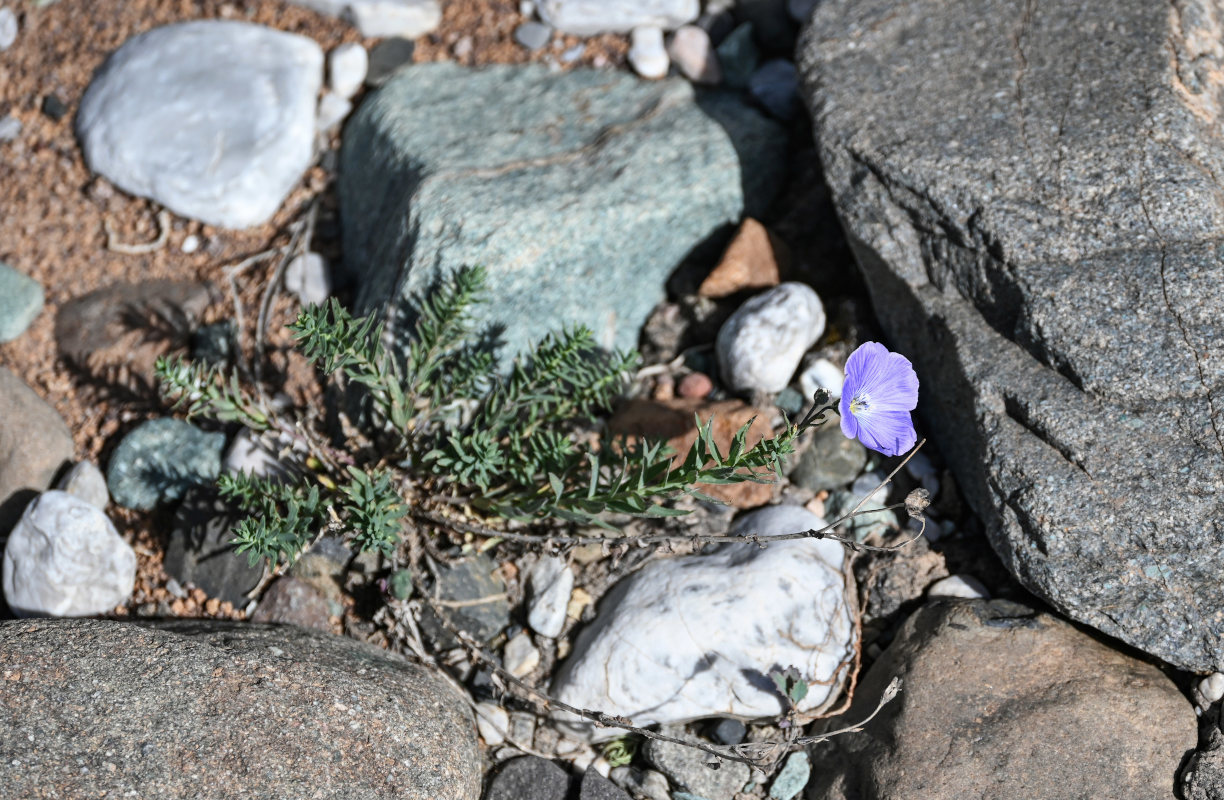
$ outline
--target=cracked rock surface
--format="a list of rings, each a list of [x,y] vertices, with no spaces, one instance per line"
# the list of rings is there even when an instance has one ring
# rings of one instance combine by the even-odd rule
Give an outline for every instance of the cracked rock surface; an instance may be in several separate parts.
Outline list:
[[[1224,588],[1219,567],[1224,538],[1224,237],[1224,150],[1219,126],[1224,93],[1224,4],[1207,0],[1131,0],[1096,6],[1070,0],[831,0],[819,5],[800,45],[800,69],[829,185],[891,344],[913,360],[924,385],[920,412],[944,451],[1004,562],[1022,583],[1066,614],[1183,668],[1205,672],[1224,668]]]
[[[585,324],[602,346],[632,347],[652,307],[663,299],[666,277],[693,251],[705,247],[715,256],[743,215],[762,212],[780,185],[787,145],[784,130],[730,93],[701,92],[681,79],[644,82],[631,75],[588,70],[554,74],[541,66],[495,66],[476,70],[439,62],[405,68],[364,103],[345,128],[339,180],[346,267],[358,283],[358,313],[387,312],[389,334],[411,329],[410,296],[462,265],[485,265],[490,302],[474,309],[476,324],[506,324],[504,355],[512,355],[563,325]]]

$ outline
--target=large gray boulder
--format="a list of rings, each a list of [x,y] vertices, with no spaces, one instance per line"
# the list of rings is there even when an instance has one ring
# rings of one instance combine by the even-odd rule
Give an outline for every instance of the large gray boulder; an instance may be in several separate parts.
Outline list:
[[[827,0],[818,6],[800,44],[800,66],[829,185],[891,344],[913,360],[923,383],[921,411],[1006,565],[1024,585],[1070,616],[1184,668],[1204,671],[1224,669],[1224,583],[1219,554],[1224,535],[1224,303],[1224,197],[1217,177],[1224,174],[1220,119],[1223,8],[1218,2],[1126,0],[1101,5],[1062,0]]]
[[[499,66],[476,70],[442,62],[405,68],[363,104],[346,127],[339,171],[346,266],[359,283],[358,311],[388,313],[391,336],[410,329],[409,296],[426,290],[438,277],[464,265],[483,265],[489,270],[489,302],[476,309],[478,323],[504,324],[507,356],[565,324],[586,324],[603,346],[632,347],[649,312],[663,297],[666,277],[695,248],[726,236],[745,213],[759,213],[772,197],[782,173],[787,142],[781,129],[731,94],[699,94],[683,79],[645,82],[625,73],[581,70],[555,75],[542,66]]]
[[[1074,800],[1099,796],[1119,800],[1172,800],[1180,763],[1198,739],[1195,712],[1175,684],[1156,667],[1107,647],[1064,621],[1007,601],[940,601],[923,607],[906,621],[893,643],[859,683],[850,710],[828,724],[833,729],[859,723],[873,710],[893,677],[903,679],[903,690],[863,731],[838,737],[815,749],[809,800],[877,798]]]
[[[475,800],[480,796],[481,770],[474,725],[460,695],[429,671],[369,645],[304,629],[206,621],[179,621],[150,626],[86,619],[0,622],[0,766],[0,781],[6,797],[304,798],[394,798]]]

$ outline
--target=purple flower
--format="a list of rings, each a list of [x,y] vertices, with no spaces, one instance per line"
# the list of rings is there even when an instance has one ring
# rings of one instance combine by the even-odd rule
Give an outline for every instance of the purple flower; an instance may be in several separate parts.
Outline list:
[[[891,456],[901,455],[913,447],[917,438],[910,413],[917,405],[919,381],[909,360],[900,354],[891,352],[878,342],[866,342],[854,351],[847,361],[839,409],[842,431],[849,438],[858,438],[865,446]]]

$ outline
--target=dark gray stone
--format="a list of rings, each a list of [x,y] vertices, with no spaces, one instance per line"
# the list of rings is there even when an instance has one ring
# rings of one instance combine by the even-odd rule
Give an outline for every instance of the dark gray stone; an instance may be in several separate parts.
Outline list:
[[[0,263],[0,343],[11,341],[23,333],[43,309],[44,297],[43,288],[39,283],[4,263]]]
[[[914,363],[923,385],[920,411],[1006,566],[1025,586],[1066,614],[1181,667],[1202,672],[1224,669],[1224,590],[1218,563],[1224,508],[1224,204],[1217,176],[1224,174],[1220,127],[1220,54],[1204,44],[1217,41],[1224,13],[1216,2],[1131,0],[1088,6],[1077,0],[827,0],[817,6],[800,46],[800,69],[829,185],[888,338]]]
[[[628,794],[594,769],[588,768],[584,774],[580,786],[578,800],[631,800]]]
[[[192,359],[211,365],[223,367],[230,364],[234,356],[238,328],[232,320],[224,320],[220,322],[202,326],[194,332],[192,339]]]
[[[484,554],[472,558],[440,565],[433,593],[447,619],[451,624],[480,641],[488,641],[509,624],[509,609],[504,582],[496,572],[497,564]],[[458,643],[454,636],[445,629],[432,611],[427,611],[420,619],[423,631],[443,647],[455,647]]]
[[[905,622],[893,643],[856,686],[852,708],[826,724],[832,729],[861,722],[875,707],[893,677],[903,679],[903,691],[858,733],[837,737],[813,749],[811,800],[846,800],[869,797],[944,800],[971,798],[1025,798],[1031,800],[1077,800],[1092,797],[1144,800],[1173,798],[1177,769],[1197,738],[1194,710],[1173,682],[1154,666],[1118,652],[1059,619],[1011,602],[954,600],[927,604]]]
[[[716,51],[723,74],[724,83],[730,87],[739,89],[747,87],[751,77],[759,64],[760,54],[753,37],[753,28],[751,23],[744,23],[735,28],[717,47]]]
[[[167,574],[184,584],[190,583],[204,590],[208,595],[242,608],[248,603],[247,595],[258,583],[262,575],[262,564],[251,566],[247,554],[234,553],[232,527],[240,517],[210,489],[196,489],[189,492],[176,512],[164,559],[164,568]]]
[[[305,580],[289,576],[278,578],[270,585],[250,619],[255,623],[290,624],[331,633],[328,603],[324,594]]]
[[[512,759],[503,764],[491,781],[484,800],[524,800],[528,798],[535,800],[567,800],[571,778],[564,769],[551,761],[535,756],[525,756]]]
[[[483,264],[489,271],[488,301],[474,309],[476,326],[504,324],[505,355],[512,355],[563,325],[586,324],[602,346],[634,347],[643,321],[664,295],[665,278],[696,248],[716,250],[743,215],[762,212],[777,188],[785,160],[786,138],[782,129],[737,97],[721,92],[699,93],[685,80],[642,81],[625,73],[584,70],[555,74],[538,65],[467,68],[440,62],[408,67],[366,100],[347,125],[341,154],[340,185],[346,265],[358,282],[357,312],[389,315],[389,332],[401,337],[411,330],[410,297],[461,265]]]
[[[723,760],[717,769],[707,765],[708,754],[694,748],[674,743],[650,739],[643,745],[643,753],[646,759],[670,779],[675,786],[708,800],[731,800],[750,779],[750,769],[745,763]],[[676,738],[689,739],[682,728],[665,726],[659,732]]]
[[[48,488],[58,471],[73,457],[74,446],[71,434],[58,412],[14,374],[0,366],[0,535],[6,535],[17,522],[28,504],[38,493]]]
[[[841,489],[849,485],[865,468],[867,460],[867,451],[857,440],[847,438],[841,431],[837,421],[833,420],[814,432],[809,447],[800,454],[794,467],[788,476],[793,483],[813,491]]]
[[[0,698],[0,784],[6,797],[118,797],[199,798],[205,785],[209,798],[341,799],[393,798],[476,800],[480,792],[480,760],[472,717],[461,697],[428,670],[385,651],[348,639],[295,628],[203,621],[180,621],[150,625],[88,620],[0,621],[0,671],[6,683]]]
[[[205,432],[188,423],[172,418],[158,418],[143,423],[125,436],[112,455],[107,467],[107,484],[112,498],[117,504],[131,509],[148,510],[162,503],[179,499],[189,488],[211,484],[219,476],[225,440],[224,434]]]
[[[381,41],[370,50],[369,57],[369,65],[365,80],[367,86],[372,87],[380,86],[401,68],[407,66],[412,63],[416,44],[411,40],[400,38],[389,38]]]
[[[735,719],[723,718],[710,728],[710,737],[719,744],[728,745],[740,744],[746,736],[747,730],[743,722]]]

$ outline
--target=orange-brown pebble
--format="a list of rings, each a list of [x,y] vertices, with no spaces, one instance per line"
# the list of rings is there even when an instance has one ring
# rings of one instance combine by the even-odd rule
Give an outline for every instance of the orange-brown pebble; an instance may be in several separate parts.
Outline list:
[[[210,615],[216,615],[220,609],[221,602],[216,598],[209,598],[205,604],[205,611]]]
[[[713,383],[709,376],[700,372],[693,372],[683,376],[678,385],[678,393],[682,398],[699,399],[707,397],[713,389]]]

